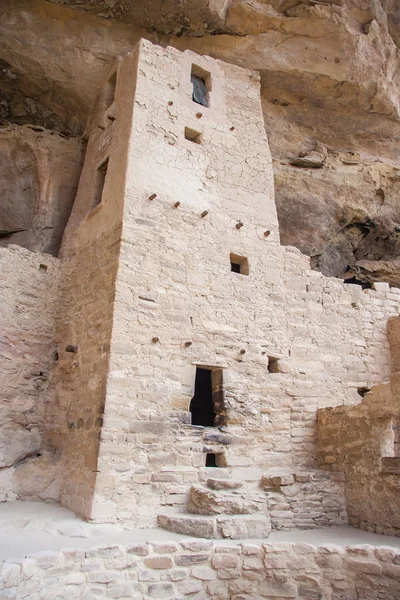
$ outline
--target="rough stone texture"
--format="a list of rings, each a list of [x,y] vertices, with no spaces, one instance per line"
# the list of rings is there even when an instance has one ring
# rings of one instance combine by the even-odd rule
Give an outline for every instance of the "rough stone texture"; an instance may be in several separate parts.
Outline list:
[[[217,600],[260,600],[323,599],[342,600],[376,598],[380,600],[397,600],[400,594],[399,572],[400,568],[400,553],[392,547],[352,546],[345,548],[318,546],[303,543],[267,544],[222,547],[216,544],[204,551],[201,561],[183,561],[182,557],[191,557],[180,543],[177,551],[170,555],[157,555],[151,543],[143,544],[149,554],[145,558],[136,555],[134,562],[128,546],[116,545],[111,547],[99,546],[86,550],[42,551],[16,562],[5,562],[0,565],[0,594],[3,599],[32,597],[39,600],[53,598],[128,598],[136,600],[149,600],[155,598],[211,598]],[[160,569],[161,560],[165,562],[165,568]]]
[[[128,70],[136,65],[134,59],[121,70],[121,82],[118,89],[119,109],[116,122],[113,116],[113,104],[104,115],[104,106],[108,91],[106,82],[97,109],[102,120],[94,120],[89,128],[89,141],[77,195],[61,248],[63,285],[62,295],[68,298],[57,318],[57,336],[59,360],[52,379],[53,393],[51,406],[46,419],[47,444],[62,452],[64,469],[61,504],[85,516],[96,516],[91,504],[95,485],[113,486],[113,474],[102,471],[96,481],[99,444],[106,394],[115,293],[115,281],[118,267],[122,222],[123,188],[127,139],[123,139],[121,132],[128,128],[132,112],[132,73]],[[98,168],[110,157],[110,175],[100,186]],[[116,516],[113,507],[108,517]],[[103,516],[109,507],[103,504]]]
[[[316,472],[316,411],[320,407],[361,402],[357,390],[390,378],[390,356],[385,324],[388,317],[398,314],[400,291],[382,284],[368,291],[309,270],[308,259],[295,249],[281,246],[274,202],[271,159],[263,125],[258,74],[205,57],[143,42],[132,52],[116,62],[104,83],[87,128],[88,145],[77,197],[65,232],[60,255],[62,284],[56,322],[57,359],[48,390],[48,408],[23,441],[16,435],[14,457],[4,457],[7,464],[33,448],[62,458],[62,504],[95,521],[125,521],[140,527],[155,525],[157,514],[185,510],[190,486],[211,479],[238,480],[254,493],[264,475],[273,470],[281,486],[267,494],[274,528],[328,525],[345,521],[342,481],[328,477],[331,503],[327,500],[324,477]],[[223,370],[221,400],[227,424],[219,429],[190,426],[190,407],[197,364]],[[192,103],[190,77],[192,63],[211,74],[210,109]],[[31,470],[37,481],[37,497],[57,498],[58,482],[55,464],[45,476],[50,454]],[[249,275],[231,273],[229,253],[248,258]],[[32,482],[20,476],[15,484],[23,497],[35,498]],[[53,336],[54,305],[43,293],[44,316]],[[218,525],[221,535],[238,537],[240,528],[230,519]],[[21,373],[10,387],[20,393],[35,382]],[[283,477],[314,469],[314,480],[290,482]],[[216,453],[221,468],[205,467],[206,453]],[[184,137],[185,126],[202,135],[199,145]],[[25,410],[17,406],[13,422],[25,428]],[[46,331],[39,320],[17,313],[30,326]],[[4,489],[10,490],[13,473],[3,472]],[[11,252],[35,260],[39,255],[15,249]],[[9,284],[11,293],[20,297],[12,273]],[[40,423],[43,433],[41,444],[35,435]],[[36,275],[45,278],[50,273],[42,269]]]
[[[75,197],[82,165],[84,144],[81,139],[64,137],[57,133],[37,126],[8,126],[0,128],[0,178],[1,194],[0,217],[0,247],[15,243],[30,250],[47,253],[57,256],[64,230],[70,214]]]
[[[398,314],[400,291],[383,285],[367,291],[309,270],[308,259],[295,249],[281,247],[273,196],[271,160],[263,126],[257,74],[212,59],[169,48],[164,50],[143,41],[136,50],[117,62],[104,85],[88,126],[89,143],[77,198],[65,235],[61,255],[64,262],[64,293],[70,300],[59,316],[59,362],[55,374],[56,396],[47,427],[49,443],[66,454],[62,504],[97,521],[128,521],[140,527],[155,525],[157,513],[185,509],[190,485],[212,478],[234,479],[255,487],[270,468],[308,470],[316,467],[316,412],[319,407],[361,402],[357,390],[389,378],[390,357],[385,328],[386,318]],[[316,487],[296,482],[286,493],[295,497],[283,505],[295,506],[288,527],[344,522],[343,497],[341,481],[331,479],[332,506],[328,506],[320,474]],[[189,409],[197,364],[221,369],[227,428],[218,429],[191,426]],[[190,72],[192,63],[210,73],[212,85],[208,110],[191,101]],[[92,208],[99,170],[107,156],[109,160],[101,204]],[[249,259],[249,276],[230,272],[230,252]],[[206,453],[216,453],[222,467],[205,468]],[[185,126],[202,135],[199,145],[184,137]],[[273,499],[277,527],[285,526],[277,499]],[[67,344],[77,348],[75,353],[64,352]]]
[[[264,475],[262,481],[267,496],[268,506],[271,522],[272,530],[310,529],[317,527],[328,527],[348,523],[344,490],[344,475],[340,473],[330,473],[321,470],[296,472],[292,475]]]
[[[215,491],[199,485],[195,485],[190,487],[189,498],[189,512],[197,514],[250,514],[263,511],[264,505],[266,513],[266,499],[259,494],[253,493],[246,494],[244,490],[237,492]]]
[[[0,413],[0,496],[3,501],[26,497],[25,486],[37,486],[37,492],[27,493],[33,499],[55,497],[50,489],[48,497],[45,492],[55,476],[51,466],[45,483],[37,477],[37,461],[34,460],[42,450],[42,430],[48,395],[48,381],[54,361],[54,326],[59,290],[60,261],[47,255],[28,251],[15,245],[8,248],[0,248],[1,307],[0,312],[0,372],[1,388]],[[39,461],[43,465],[44,456]]]
[[[80,0],[51,0],[58,4],[68,5],[74,8],[87,11],[100,16],[128,23],[164,34],[181,35],[187,33],[194,35],[201,35],[208,31],[217,31],[223,28],[230,0],[185,0],[177,2],[173,0],[137,0],[133,1],[117,0],[111,4],[105,0],[88,0],[84,2]]]
[[[318,420],[318,446],[320,459],[325,468],[343,472],[345,479],[345,494],[349,523],[357,527],[389,535],[400,535],[400,396],[400,379],[398,353],[400,338],[399,316],[388,321],[389,337],[393,349],[392,374],[390,383],[374,387],[365,397],[361,404],[353,407],[341,407],[329,408],[319,411]]]
[[[400,214],[397,201],[399,180],[396,174],[400,167],[397,150],[400,136],[399,115],[399,70],[400,8],[396,0],[345,0],[330,2],[309,2],[234,0],[163,2],[156,0],[150,2],[74,0],[62,0],[62,6],[41,0],[6,0],[2,6],[0,53],[3,69],[0,83],[2,116],[16,123],[33,123],[60,130],[82,131],[101,84],[116,55],[129,50],[142,34],[155,41],[206,54],[259,71],[262,78],[262,96],[265,127],[270,141],[277,187],[277,206],[283,243],[296,246],[313,258],[313,265],[327,275],[353,277],[363,281],[385,280],[400,286],[398,262]],[[303,167],[316,151],[319,169]],[[59,39],[68,40],[60,57]],[[289,163],[300,159],[302,168]]]
[[[320,407],[360,404],[361,391],[390,377],[390,351],[385,329],[387,318],[398,314],[400,290],[379,283],[367,291],[309,269],[308,259],[294,248],[281,247],[274,198],[271,158],[263,124],[258,74],[208,57],[142,42],[132,52],[117,60],[104,83],[87,127],[88,146],[76,200],[62,242],[60,308],[54,315],[58,279],[53,278],[40,296],[33,289],[33,313],[16,311],[17,323],[45,334],[49,345],[56,321],[57,361],[45,395],[47,407],[22,436],[13,436],[15,447],[10,455],[9,433],[5,432],[3,459],[5,467],[38,449],[61,457],[61,504],[96,522],[122,521],[140,527],[155,525],[158,513],[169,528],[190,527],[190,534],[236,538],[268,536],[271,527],[268,507],[274,528],[315,527],[345,522],[342,477],[317,471],[316,414]],[[240,502],[222,507],[233,514],[205,517],[183,515],[191,486],[212,479],[231,479],[246,483],[237,493]],[[219,428],[192,426],[189,418],[197,365],[219,370],[218,398],[225,421]],[[30,467],[27,462],[14,485],[21,497],[53,499],[58,495],[57,467],[47,455],[31,469],[37,483],[23,477]],[[190,79],[192,64],[210,75],[209,109],[193,103]],[[10,260],[6,280],[10,298],[6,316],[12,316],[14,296],[20,301],[25,269],[15,274]],[[5,257],[22,257],[31,267],[40,255],[13,247]],[[247,274],[231,272],[230,253],[248,260]],[[12,499],[13,470],[1,473],[6,499]],[[22,395],[26,384],[24,371],[6,383]],[[264,492],[257,487],[267,472],[275,489]],[[231,497],[235,492],[213,491],[213,510],[222,504],[214,499]],[[260,515],[243,515],[262,495]],[[207,454],[216,454],[220,467],[205,467]],[[18,407],[12,423],[25,424],[25,411]],[[34,347],[34,362],[50,348]],[[51,271],[44,262],[37,275],[46,278]],[[200,136],[199,144],[188,139],[187,130]],[[26,354],[21,338],[16,351]],[[60,261],[49,258],[50,263],[60,270]],[[165,593],[155,586],[152,595]]]

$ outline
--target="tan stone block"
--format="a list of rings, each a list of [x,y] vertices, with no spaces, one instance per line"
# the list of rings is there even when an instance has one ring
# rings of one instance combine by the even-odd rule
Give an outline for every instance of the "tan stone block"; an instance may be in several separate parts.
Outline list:
[[[145,558],[143,562],[147,568],[160,570],[163,569],[168,569],[173,567],[174,563],[172,558],[168,556],[150,556]]]

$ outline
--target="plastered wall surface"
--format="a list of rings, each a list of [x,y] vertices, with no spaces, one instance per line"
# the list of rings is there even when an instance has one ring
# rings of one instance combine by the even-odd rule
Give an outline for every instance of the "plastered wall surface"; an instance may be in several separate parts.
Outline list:
[[[138,544],[95,547],[87,550],[66,550],[62,552],[40,552],[21,561],[4,563],[0,566],[1,572],[0,593],[4,599],[33,596],[39,599],[66,597],[77,599],[90,598],[119,598],[139,600],[149,600],[155,598],[237,600],[247,599],[254,600],[264,599],[351,600],[357,598],[376,600],[397,600],[400,593],[399,575],[400,571],[400,554],[393,548],[383,546],[376,548],[367,545],[342,548],[335,546],[314,546],[307,544],[245,544],[237,546],[226,546],[203,540],[189,540],[180,543]]]
[[[7,248],[0,248],[0,280],[1,286],[0,323],[0,501],[22,498],[32,499],[58,498],[59,490],[54,480],[55,476],[45,457],[38,458],[42,449],[43,423],[49,391],[49,380],[54,360],[54,335],[55,315],[58,308],[58,298],[60,274],[60,261],[48,255],[32,252],[14,245]],[[45,467],[49,467],[47,476],[41,473]],[[31,471],[32,475],[28,477],[27,472]]]

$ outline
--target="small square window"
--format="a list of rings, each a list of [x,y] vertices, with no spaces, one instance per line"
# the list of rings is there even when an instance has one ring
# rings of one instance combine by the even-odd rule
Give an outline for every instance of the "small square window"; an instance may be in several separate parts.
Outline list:
[[[223,468],[227,466],[225,455],[222,453],[207,453],[206,456],[206,460],[205,465],[206,467],[217,468]]]
[[[241,256],[231,253],[230,256],[231,272],[238,273],[244,275],[248,275],[249,273],[249,268],[248,259],[245,257]]]
[[[271,373],[277,373],[281,372],[280,369],[279,360],[277,357],[269,356],[268,357],[268,372]]]
[[[185,127],[185,139],[186,139],[195,143],[200,144],[201,142],[201,133],[192,129],[188,127]]]

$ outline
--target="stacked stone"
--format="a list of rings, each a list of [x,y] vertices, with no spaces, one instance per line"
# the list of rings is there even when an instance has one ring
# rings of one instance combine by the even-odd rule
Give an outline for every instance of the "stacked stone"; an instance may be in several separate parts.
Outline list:
[[[204,540],[190,540],[179,543],[142,543],[94,547],[87,550],[43,551],[19,561],[1,564],[0,595],[1,600],[23,599],[38,600],[110,598],[128,600],[149,600],[156,599],[183,600],[187,598],[198,600],[209,598],[216,600],[267,600],[303,598],[309,600],[336,600],[362,598],[385,600],[397,600],[400,596],[400,552],[394,548],[387,547],[357,546],[345,548],[322,546],[317,547],[302,543],[220,545]]]

